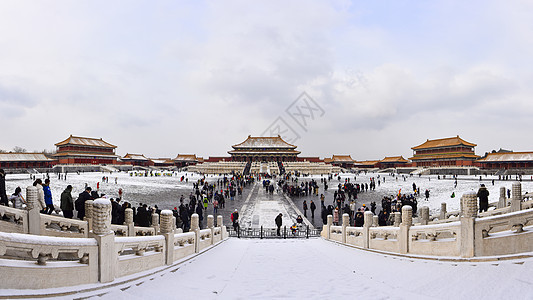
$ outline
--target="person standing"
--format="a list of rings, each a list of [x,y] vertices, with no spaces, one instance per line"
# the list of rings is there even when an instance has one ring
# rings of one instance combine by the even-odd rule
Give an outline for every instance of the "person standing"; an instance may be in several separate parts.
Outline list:
[[[79,196],[75,203],[75,207],[77,211],[77,215],[78,219],[83,220],[85,216],[85,202],[88,200],[93,200],[93,199],[90,193],[91,193],[92,188],[87,186],[83,192],[79,194]]]
[[[307,217],[307,213],[308,207],[307,202],[304,200],[303,204],[304,216]]]
[[[45,211],[46,205],[44,199],[44,192],[41,179],[36,179],[34,183],[33,184],[37,189],[38,199],[37,203],[37,207],[41,213],[44,213]]]
[[[232,220],[234,230],[237,231],[239,229],[239,225],[238,221],[239,217],[239,214],[237,209],[235,209],[233,213],[231,215],[231,222]]]
[[[66,218],[70,218],[71,219],[73,218],[73,214],[74,206],[72,196],[71,194],[72,190],[72,186],[68,185],[64,191],[62,192],[60,200],[60,207],[63,212],[63,216]]]
[[[13,207],[16,208],[21,209],[23,208],[23,204],[26,204],[24,197],[22,195],[22,191],[20,187],[18,187],[14,190],[16,191],[9,197],[9,201],[12,201],[13,203]]]
[[[488,200],[489,192],[483,183],[481,186],[478,191],[477,196],[479,199],[479,212],[487,211],[488,209]]]
[[[314,218],[314,211],[316,210],[316,206],[314,202],[311,200],[310,208],[311,212],[312,218]]]
[[[275,218],[275,222],[277,227],[277,236],[278,236],[282,235],[280,233],[280,229],[282,225],[282,213],[278,213],[280,214]]]
[[[52,198],[52,194],[50,188],[50,181],[47,177],[47,179],[45,179],[45,184],[43,185],[44,197],[45,202],[46,206],[45,213],[50,215],[54,210],[54,207]]]
[[[8,198],[6,194],[5,175],[5,173],[3,169],[0,169],[0,204],[3,205],[8,206]]]

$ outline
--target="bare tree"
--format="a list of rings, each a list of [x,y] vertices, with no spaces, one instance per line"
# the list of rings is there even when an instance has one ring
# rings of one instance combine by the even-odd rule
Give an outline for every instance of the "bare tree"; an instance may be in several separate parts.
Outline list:
[[[26,149],[18,146],[16,146],[13,148],[13,152],[18,153],[26,153],[27,151]]]

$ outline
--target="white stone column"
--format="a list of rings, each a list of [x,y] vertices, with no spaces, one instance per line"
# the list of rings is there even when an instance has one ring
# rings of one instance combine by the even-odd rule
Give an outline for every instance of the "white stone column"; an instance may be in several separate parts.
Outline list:
[[[93,200],[86,200],[84,205],[85,207],[85,215],[84,220],[88,222],[88,228],[89,232],[92,231],[92,227],[93,219],[92,221],[93,204]]]
[[[117,253],[115,249],[115,244],[114,233],[111,229],[111,202],[107,199],[101,199],[103,198],[91,201],[92,219],[92,236],[97,240],[99,255],[98,259],[99,265],[99,279],[101,283],[110,282],[114,280],[117,261]]]
[[[171,210],[161,210],[160,229],[160,233],[165,236],[165,240],[166,244],[165,246],[166,252],[166,264],[171,265],[174,261],[174,232],[172,224],[173,220],[173,214]]]
[[[500,195],[498,203],[497,208],[503,208],[507,206],[506,189],[505,187],[500,187]]]
[[[217,218],[217,224],[216,226],[221,228],[221,239],[223,239],[227,238],[228,234],[227,233],[226,226],[224,226],[223,221],[223,217],[222,215],[218,215]]]
[[[333,217],[332,215],[328,215],[327,218],[327,223],[324,227],[326,231],[326,239],[331,239],[331,227],[333,223]]]
[[[468,258],[474,257],[475,253],[475,241],[474,239],[475,219],[478,213],[478,206],[477,193],[473,191],[465,193],[461,198],[461,202],[463,203],[463,209],[460,220],[461,221],[460,244],[460,249],[461,257]]]
[[[378,227],[379,225],[379,217],[375,215],[373,215],[372,220],[372,227]]]
[[[199,251],[199,215],[195,213],[191,217],[191,223],[190,232],[194,232],[195,234],[195,252],[198,253]]]
[[[421,225],[427,225],[429,221],[429,207],[427,206],[422,206],[420,209],[420,221]]]
[[[128,236],[135,236],[134,222],[133,219],[133,212],[132,208],[126,208],[125,211],[125,224],[128,228]]]
[[[28,186],[26,190],[26,197],[28,213],[27,224],[25,224],[25,231],[30,234],[40,235],[41,226],[40,225],[40,212],[38,203],[38,188],[34,186]]]
[[[208,215],[207,218],[207,228],[211,230],[211,243],[213,246],[214,240],[214,216],[212,215]]]
[[[511,205],[511,210],[509,211],[514,212],[519,211],[521,210],[522,196],[521,188],[521,184],[520,182],[516,182],[512,184]]]
[[[399,212],[394,212],[392,213],[394,217],[394,222],[393,226],[395,227],[399,227],[401,223],[401,213]]]
[[[408,205],[402,207],[402,222],[400,225],[399,241],[400,245],[400,253],[401,253],[405,254],[409,252],[409,230],[413,223],[412,214],[412,207]]]
[[[160,217],[159,214],[158,214],[154,212],[151,216],[152,223],[152,227],[153,227],[155,231],[155,235],[157,235],[159,234],[160,226],[159,221]]]
[[[370,211],[365,211],[364,214],[363,234],[363,247],[365,248],[369,248],[369,229],[372,225],[373,221],[373,213]]]
[[[346,213],[342,215],[342,243],[346,243],[346,227],[349,226],[349,215]]]
[[[440,220],[444,220],[446,219],[447,209],[447,204],[444,202],[442,202],[441,205],[440,214],[439,218]]]

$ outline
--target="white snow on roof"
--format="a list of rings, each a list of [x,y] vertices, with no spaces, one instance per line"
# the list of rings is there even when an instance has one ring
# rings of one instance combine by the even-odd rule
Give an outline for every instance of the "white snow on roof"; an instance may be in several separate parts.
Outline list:
[[[491,153],[485,158],[480,161],[487,162],[497,162],[518,161],[533,161],[533,152],[524,152],[520,153],[516,152],[518,153]]]
[[[53,160],[48,158],[43,154],[41,153],[0,153],[0,161],[48,161]]]
[[[232,147],[237,148],[291,148],[295,148],[297,147],[289,144],[279,137],[248,137],[245,141]]]

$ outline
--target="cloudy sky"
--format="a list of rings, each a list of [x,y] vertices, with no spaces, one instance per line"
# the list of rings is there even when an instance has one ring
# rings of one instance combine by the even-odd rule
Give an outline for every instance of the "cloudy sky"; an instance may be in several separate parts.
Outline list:
[[[533,3],[528,1],[241,1],[40,1],[4,0],[0,4],[0,149],[10,150],[17,146],[32,150],[54,149],[54,144],[72,135],[101,138],[118,146],[117,154],[142,153],[151,157],[174,157],[179,153],[195,153],[201,156],[221,156],[249,135],[267,135],[277,130],[294,141],[303,156],[330,156],[334,154],[351,154],[354,159],[378,159],[394,155],[412,156],[411,148],[429,139],[457,136],[478,144],[476,151],[480,155],[493,149],[532,150],[531,133],[533,116]]]

